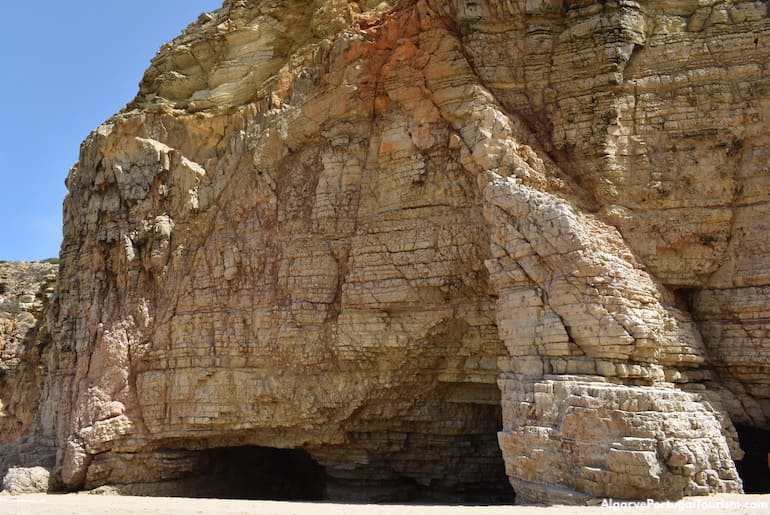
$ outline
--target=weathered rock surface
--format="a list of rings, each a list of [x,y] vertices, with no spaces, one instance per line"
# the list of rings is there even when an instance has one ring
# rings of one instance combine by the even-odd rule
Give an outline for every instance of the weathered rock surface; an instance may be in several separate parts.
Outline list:
[[[40,493],[48,493],[52,486],[50,471],[42,467],[37,467],[23,468],[13,467],[8,470],[3,479],[2,486],[2,490],[11,495],[16,495]]]
[[[43,455],[51,455],[55,445],[52,438],[35,438],[25,444],[25,440],[30,440],[30,433],[40,433],[31,429],[37,416],[47,371],[43,355],[50,343],[49,327],[46,318],[48,306],[53,295],[57,273],[57,265],[45,262],[23,263],[0,262],[0,475],[10,466],[40,464],[54,465],[53,461],[44,459]],[[13,445],[3,445],[11,441]]]
[[[64,241],[47,381],[36,432],[56,437],[61,478],[69,488],[185,482],[225,459],[218,449],[237,447],[295,449],[325,467],[328,495],[377,498],[405,488],[461,498],[482,490],[505,499],[512,485],[520,499],[577,502],[596,496],[669,499],[742,489],[733,461],[742,457],[733,423],[767,429],[770,407],[767,299],[770,283],[769,212],[770,20],[764,1],[402,1],[226,1],[222,9],[203,16],[156,56],[133,103],[90,135],[67,182]]]

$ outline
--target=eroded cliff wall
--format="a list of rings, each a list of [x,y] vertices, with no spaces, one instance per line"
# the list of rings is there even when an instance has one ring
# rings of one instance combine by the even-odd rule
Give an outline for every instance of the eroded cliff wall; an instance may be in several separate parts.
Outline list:
[[[54,294],[54,287],[57,275],[57,264],[43,262],[22,263],[0,261],[0,475],[10,466],[25,465],[41,465],[54,466],[55,446],[51,430],[46,436],[42,425],[35,427],[35,419],[44,420],[47,416],[39,410],[48,370],[44,356],[50,349],[48,310]],[[53,422],[50,418],[49,429]]]
[[[62,260],[46,410],[55,413],[61,477],[70,488],[178,480],[201,469],[201,450],[244,445],[302,449],[323,466],[339,496],[386,483],[456,493],[508,489],[502,468],[520,499],[579,502],[592,496],[669,498],[742,488],[733,462],[741,456],[733,423],[767,428],[770,405],[767,306],[768,288],[768,71],[770,23],[765,2],[432,1],[368,2],[286,0],[281,2],[227,1],[220,10],[204,15],[156,56],[133,103],[90,135],[68,180]]]

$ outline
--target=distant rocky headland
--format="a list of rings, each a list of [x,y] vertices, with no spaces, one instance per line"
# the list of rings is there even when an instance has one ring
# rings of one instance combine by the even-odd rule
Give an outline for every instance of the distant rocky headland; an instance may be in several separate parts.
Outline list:
[[[675,500],[694,495],[770,491],[770,20],[765,1],[361,0],[226,0],[221,9],[203,15],[155,56],[132,103],[89,135],[67,180],[63,241],[58,263],[0,263],[0,471],[8,489],[104,489],[130,494],[362,501],[533,502],[585,504],[598,498]]]

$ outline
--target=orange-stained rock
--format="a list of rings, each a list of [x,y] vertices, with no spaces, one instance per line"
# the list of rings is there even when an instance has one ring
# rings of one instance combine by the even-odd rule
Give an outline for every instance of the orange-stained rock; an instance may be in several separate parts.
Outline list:
[[[62,261],[45,393],[36,432],[57,438],[59,473],[69,488],[176,481],[199,472],[210,449],[247,445],[304,450],[324,468],[337,493],[397,483],[460,496],[482,489],[510,495],[507,478],[521,500],[583,502],[593,497],[670,499],[742,489],[733,461],[742,457],[733,423],[767,429],[770,407],[767,299],[770,280],[768,137],[770,22],[764,2],[491,0],[334,1],[233,1],[202,17],[156,55],[134,101],[89,136],[68,179]]]

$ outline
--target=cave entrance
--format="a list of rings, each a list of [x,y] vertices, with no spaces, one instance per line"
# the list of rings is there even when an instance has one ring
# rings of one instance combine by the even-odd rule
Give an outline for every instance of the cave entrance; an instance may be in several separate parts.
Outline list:
[[[740,445],[745,454],[744,458],[736,463],[737,470],[743,482],[745,493],[770,493],[770,431],[744,426],[736,426],[739,438]]]
[[[326,474],[324,468],[315,461],[306,451],[299,449],[282,449],[253,446],[241,446],[237,447],[216,448],[205,451],[206,489],[207,496],[226,499],[301,501],[316,501],[326,499]]]

